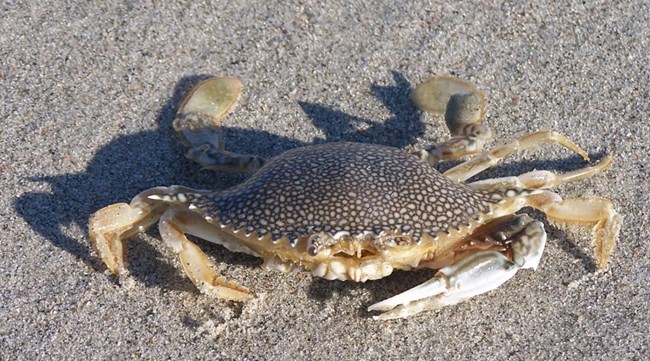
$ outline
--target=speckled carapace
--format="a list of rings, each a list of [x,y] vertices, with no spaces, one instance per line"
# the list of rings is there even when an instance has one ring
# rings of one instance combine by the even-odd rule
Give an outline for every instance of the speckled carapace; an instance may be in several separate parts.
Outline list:
[[[347,232],[354,236],[370,231],[379,234],[385,231],[394,231],[406,234],[410,232],[418,242],[423,232],[435,237],[440,232],[448,233],[450,228],[458,229],[463,224],[467,225],[491,211],[491,206],[504,198],[504,190],[485,191],[474,189],[451,180],[417,158],[398,149],[378,145],[342,142],[318,145],[288,151],[270,161],[243,183],[230,189],[200,196],[192,201],[195,206],[224,224],[247,233],[255,233],[259,238],[270,232],[274,241],[284,237],[295,243],[298,238],[325,231],[333,234]]]

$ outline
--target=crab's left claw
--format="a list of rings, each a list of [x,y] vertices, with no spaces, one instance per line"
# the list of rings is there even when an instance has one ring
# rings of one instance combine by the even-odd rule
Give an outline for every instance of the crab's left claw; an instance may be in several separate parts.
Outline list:
[[[405,318],[423,311],[435,309],[455,304],[471,297],[493,290],[514,276],[517,271],[522,268],[536,268],[541,258],[546,240],[546,235],[542,222],[534,221],[527,224],[519,234],[515,235],[511,244],[511,259],[499,251],[491,250],[486,250],[473,253],[438,271],[432,279],[400,294],[370,306],[368,311],[383,311],[385,312],[373,318],[383,320],[399,318]]]

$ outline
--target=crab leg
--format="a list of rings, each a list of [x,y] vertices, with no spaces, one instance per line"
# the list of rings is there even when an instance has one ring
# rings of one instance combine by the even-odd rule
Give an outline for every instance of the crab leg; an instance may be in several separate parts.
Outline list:
[[[225,151],[222,133],[220,126],[221,119],[227,115],[238,99],[242,88],[241,82],[237,78],[223,77],[215,77],[200,83],[192,89],[183,102],[178,111],[177,116],[172,124],[182,144],[189,147],[185,157],[193,160],[206,169],[229,172],[254,172],[261,167],[264,162],[262,158],[250,155],[244,155]]]
[[[531,268],[536,270],[542,255],[546,240],[546,235],[542,223],[537,221],[529,221],[522,230],[511,238],[510,250],[511,258],[501,252],[490,250],[479,251],[469,254],[450,265],[439,270],[432,279],[411,289],[369,307],[368,311],[386,311],[373,318],[382,320],[408,317],[420,312],[439,308],[457,303],[477,295],[493,290],[514,276],[519,269]]]
[[[444,175],[459,182],[462,182],[483,171],[497,164],[501,159],[518,151],[532,149],[547,144],[558,144],[567,148],[575,152],[588,162],[589,160],[587,153],[565,136],[559,133],[552,131],[539,131],[522,136],[518,139],[505,144],[499,145],[488,151],[483,152],[460,164],[444,172]]]
[[[159,223],[160,233],[163,239],[178,255],[181,263],[188,276],[192,281],[203,293],[216,298],[238,301],[242,301],[252,298],[248,289],[235,283],[228,281],[215,271],[213,262],[207,257],[203,251],[186,237],[185,233],[195,233],[199,235],[212,233],[205,228],[215,227],[207,223],[196,213],[182,209],[169,209],[162,216]]]
[[[125,266],[125,254],[124,241],[144,231],[160,218],[159,227],[160,233],[164,241],[177,253],[186,272],[195,285],[206,294],[220,298],[232,300],[244,300],[251,297],[246,288],[227,281],[213,270],[212,263],[198,247],[186,238],[185,233],[190,233],[217,243],[223,244],[214,238],[220,233],[215,226],[208,223],[197,214],[186,209],[169,207],[190,207],[192,197],[207,192],[179,186],[152,188],[137,195],[130,204],[120,203],[103,208],[92,215],[89,221],[89,232],[94,248],[111,272],[123,278],[129,275]]]
[[[122,203],[113,204],[99,210],[92,215],[88,221],[88,229],[93,246],[98,254],[112,273],[119,275],[126,275],[124,241],[146,230],[159,219],[162,214],[171,206],[185,205],[191,195],[206,192],[185,187],[173,186],[171,187],[158,187],[149,189],[135,196],[130,204]]]
[[[567,173],[558,175],[546,170],[537,170],[525,173],[518,176],[506,177],[489,179],[468,183],[469,186],[476,189],[491,190],[514,188],[539,189],[547,189],[561,184],[573,182],[585,179],[591,177],[604,170],[611,165],[612,160],[612,156],[607,156],[593,166],[586,167]]]
[[[169,206],[169,204],[148,198],[151,196],[170,192],[172,190],[188,190],[180,187],[157,187],[145,191],[134,197],[130,204],[122,203],[114,204],[101,209],[93,214],[89,220],[89,233],[94,249],[112,273],[122,276],[127,276],[127,271],[125,265],[125,250],[123,246],[124,241],[144,231],[154,224]]]
[[[604,269],[615,246],[620,228],[620,217],[615,210],[611,201],[602,197],[575,198],[563,199],[555,193],[548,191],[544,191],[537,194],[527,196],[525,200],[527,204],[544,212],[550,220],[562,224],[570,223],[573,224],[588,224],[593,225],[592,234],[594,238],[595,248],[595,252],[599,268]]]

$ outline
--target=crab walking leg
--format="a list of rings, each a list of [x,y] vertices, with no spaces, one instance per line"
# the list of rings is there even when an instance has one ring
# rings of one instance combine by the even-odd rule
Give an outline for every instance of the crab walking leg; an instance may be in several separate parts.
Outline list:
[[[608,199],[597,197],[563,199],[555,193],[548,191],[543,191],[542,193],[531,195],[526,198],[526,203],[531,206],[544,212],[547,216],[549,220],[562,224],[586,224],[593,225],[592,234],[594,238],[596,258],[600,269],[605,268],[616,243],[620,229],[620,217],[614,209],[612,202]]]
[[[158,187],[147,190],[134,197],[130,204],[122,203],[114,204],[101,209],[93,214],[89,220],[89,234],[94,248],[99,256],[112,273],[122,276],[126,276],[124,241],[144,231],[154,224],[167,209],[175,204],[182,204],[188,200],[186,195],[205,192],[183,187],[174,186],[170,187]],[[164,197],[165,202],[161,201]]]
[[[511,251],[512,259],[502,253],[494,250],[479,251],[471,253],[448,266],[439,270],[432,279],[420,285],[388,299],[370,306],[368,311],[386,311],[373,318],[381,320],[400,318],[406,318],[423,311],[436,309],[455,304],[472,297],[495,289],[513,277],[519,269],[531,268],[536,269],[542,256],[546,240],[546,233],[541,222],[533,221],[525,226],[522,231],[512,238]]]
[[[235,283],[229,282],[215,271],[213,264],[203,251],[186,237],[185,233],[192,234],[194,229],[200,235],[206,232],[201,232],[202,228],[211,227],[198,214],[182,209],[169,209],[160,218],[159,227],[160,233],[165,243],[169,245],[179,257],[185,272],[192,281],[203,293],[213,297],[230,300],[239,301],[250,299],[251,295],[248,289]]]
[[[238,79],[227,77],[214,77],[198,84],[189,92],[178,111],[173,126],[181,143],[190,148],[186,153],[186,157],[193,160],[206,169],[229,172],[254,172],[261,167],[264,162],[262,158],[250,155],[244,155],[225,151],[221,126],[221,119],[229,113],[241,94],[242,84]]]
[[[518,139],[505,144],[499,145],[490,150],[477,155],[467,161],[456,166],[444,172],[444,175],[458,182],[462,182],[483,171],[495,165],[503,158],[518,151],[526,150],[542,146],[548,144],[558,144],[567,148],[575,152],[588,162],[589,160],[587,153],[565,136],[559,133],[552,131],[539,131],[525,135]]]
[[[507,177],[488,179],[466,184],[475,189],[490,190],[513,188],[540,189],[547,189],[561,184],[573,182],[589,178],[601,172],[610,166],[612,161],[612,156],[607,156],[593,166],[586,167],[570,172],[558,175],[552,172],[544,170],[537,170],[525,173],[518,176]]]

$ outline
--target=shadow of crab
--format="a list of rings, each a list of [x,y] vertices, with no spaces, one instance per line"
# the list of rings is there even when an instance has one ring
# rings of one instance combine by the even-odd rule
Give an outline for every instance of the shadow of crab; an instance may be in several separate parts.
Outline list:
[[[118,137],[100,148],[88,165],[85,172],[68,174],[30,177],[30,181],[47,183],[50,188],[50,192],[27,192],[12,200],[14,208],[33,230],[56,246],[81,260],[97,271],[106,270],[101,261],[93,256],[88,238],[79,239],[68,236],[67,228],[79,228],[86,232],[88,218],[93,212],[109,204],[127,201],[143,190],[162,185],[180,184],[191,187],[221,189],[241,182],[246,177],[204,171],[183,156],[184,149],[176,143],[171,125],[178,107],[190,88],[211,76],[200,75],[182,78],[176,85],[173,95],[160,110],[157,117],[158,126],[154,129]],[[326,134],[326,139],[316,139],[307,143],[262,131],[229,127],[223,127],[226,146],[231,151],[267,157],[276,155],[288,149],[331,140],[369,142],[401,147],[414,141],[424,128],[419,111],[410,107],[407,97],[411,86],[400,73],[393,73],[396,85],[384,87],[373,85],[372,90],[394,115],[384,123],[377,122],[349,115],[317,104],[301,102],[301,106],[314,125]],[[194,287],[173,266],[156,252],[153,246],[144,242],[127,242],[130,263],[129,269],[132,276],[148,285],[160,285],[190,289]],[[218,255],[219,261],[253,266],[260,263],[250,256],[224,251]],[[354,124],[367,124],[367,132],[360,134]],[[158,239],[156,226],[149,233]],[[210,252],[221,247],[207,245]],[[342,123],[353,124],[341,131]],[[408,134],[396,129],[409,129]]]
[[[81,260],[97,271],[105,271],[103,263],[92,255],[89,238],[77,239],[67,235],[66,228],[77,227],[86,232],[88,217],[97,210],[109,204],[127,201],[143,190],[157,186],[177,184],[196,188],[223,189],[243,181],[246,177],[199,170],[198,166],[182,156],[184,149],[176,143],[171,125],[178,107],[190,88],[211,76],[200,75],[182,78],[176,85],[173,95],[160,110],[157,117],[158,126],[154,129],[122,136],[101,147],[89,164],[85,172],[52,176],[31,177],[30,181],[48,183],[51,191],[26,193],[12,200],[15,209],[31,228],[54,245]],[[303,142],[262,131],[229,127],[223,127],[226,149],[235,152],[270,157],[296,147],[332,141],[350,141],[381,144],[401,148],[414,143],[425,130],[422,113],[411,105],[408,99],[411,87],[407,80],[399,72],[392,72],[394,85],[388,86],[371,85],[371,91],[392,114],[391,118],[378,122],[347,114],[315,103],[298,102],[313,125],[325,134],[325,138],[315,138],[310,142]],[[172,261],[163,257],[148,242],[127,242],[130,274],[146,285],[173,289],[198,291],[184,275],[172,265]],[[379,300],[394,295],[396,288],[404,289],[422,282],[434,272],[422,271],[406,278],[414,282],[403,282],[403,272],[397,272],[382,285],[379,281],[359,284],[326,281],[315,277],[309,292],[311,297],[322,302],[333,295],[360,288],[370,288]],[[570,160],[544,161],[511,164],[485,173],[489,176],[520,173],[533,169],[571,169],[567,165],[579,164],[576,156]],[[198,242],[199,246],[215,256],[219,262],[257,267],[261,262],[252,256],[229,252],[219,246]],[[157,227],[151,227],[150,235],[158,240]],[[444,126],[441,120],[434,118],[432,126]],[[564,250],[575,255],[575,245]],[[586,254],[578,254],[579,258],[589,260]]]

